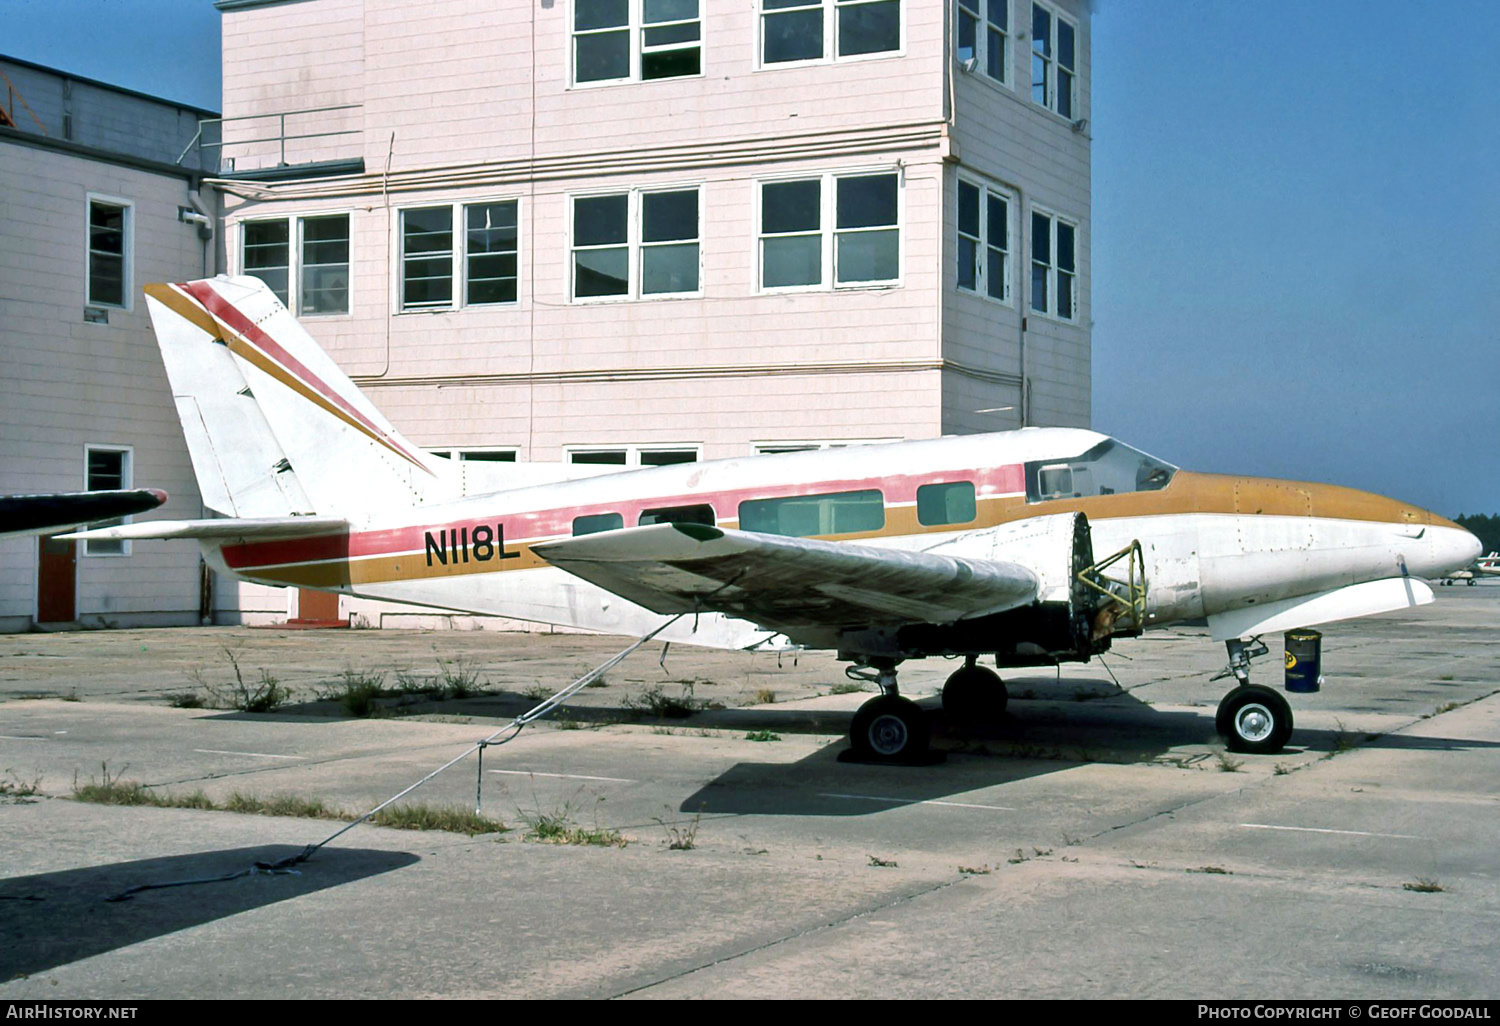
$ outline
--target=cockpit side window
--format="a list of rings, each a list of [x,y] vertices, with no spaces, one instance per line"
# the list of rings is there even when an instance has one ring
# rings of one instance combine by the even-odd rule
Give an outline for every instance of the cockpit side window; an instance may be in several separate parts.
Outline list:
[[[1036,502],[1146,491],[1160,490],[1169,484],[1177,468],[1112,439],[1106,439],[1083,454],[1072,459],[1029,462],[1025,464],[1028,502]]]

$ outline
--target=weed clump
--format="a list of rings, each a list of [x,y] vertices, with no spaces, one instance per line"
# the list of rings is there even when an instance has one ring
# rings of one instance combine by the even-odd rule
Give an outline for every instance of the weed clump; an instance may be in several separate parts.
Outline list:
[[[675,697],[665,694],[661,685],[653,685],[636,696],[629,696],[622,701],[622,707],[629,712],[641,715],[650,715],[660,718],[686,718],[703,707],[693,697],[691,684],[684,684],[682,697]]]
[[[215,707],[251,713],[270,712],[286,703],[291,697],[290,690],[282,686],[277,678],[264,668],[259,668],[259,679],[254,682],[247,682],[233,651],[227,647],[222,650],[231,665],[235,680],[231,683],[210,684],[205,678],[202,670],[195,670],[192,675]]]

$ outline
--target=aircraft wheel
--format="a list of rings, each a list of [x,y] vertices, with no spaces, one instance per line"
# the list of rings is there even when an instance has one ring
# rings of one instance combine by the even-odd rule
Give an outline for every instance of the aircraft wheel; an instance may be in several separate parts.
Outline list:
[[[1477,583],[1473,578],[1467,580],[1466,584],[1469,586],[1473,586]]]
[[[1216,725],[1232,751],[1253,754],[1270,754],[1281,751],[1293,731],[1293,714],[1287,701],[1273,689],[1258,685],[1244,685],[1228,693],[1221,702],[1216,717]]]
[[[1002,680],[997,673],[987,668],[976,666],[965,666],[955,671],[946,681],[942,693],[943,710],[950,723],[956,726],[990,723],[999,719],[1007,707],[1008,693]]]
[[[850,740],[855,753],[862,758],[884,762],[906,762],[920,759],[926,752],[931,737],[924,711],[915,703],[902,697],[881,695],[868,701],[857,710],[850,727]]]

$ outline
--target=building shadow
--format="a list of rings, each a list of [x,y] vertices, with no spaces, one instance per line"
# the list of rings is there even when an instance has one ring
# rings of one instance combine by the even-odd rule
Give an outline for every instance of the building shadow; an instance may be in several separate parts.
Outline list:
[[[0,983],[258,908],[412,865],[420,859],[411,853],[327,847],[290,872],[258,873],[227,880],[217,879],[261,864],[274,864],[303,850],[295,846],[273,845],[179,855],[0,879]],[[206,881],[139,892],[120,901],[118,896],[132,888],[182,881]]]

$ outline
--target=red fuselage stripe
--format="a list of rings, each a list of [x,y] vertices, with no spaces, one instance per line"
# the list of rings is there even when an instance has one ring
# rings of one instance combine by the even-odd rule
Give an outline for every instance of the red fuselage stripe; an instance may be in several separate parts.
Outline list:
[[[886,504],[915,503],[917,489],[926,484],[971,481],[980,500],[1024,492],[1024,472],[1020,464],[967,472],[955,471],[748,488],[710,493],[688,493],[616,502],[597,502],[582,506],[513,512],[498,510],[440,523],[304,538],[249,543],[225,547],[222,554],[229,566],[239,569],[330,560],[386,556],[424,550],[425,534],[471,527],[477,523],[504,523],[507,544],[570,536],[575,517],[619,512],[626,526],[634,526],[642,510],[710,503],[719,521],[738,519],[738,503],[753,499],[768,499],[871,489],[882,490]]]

